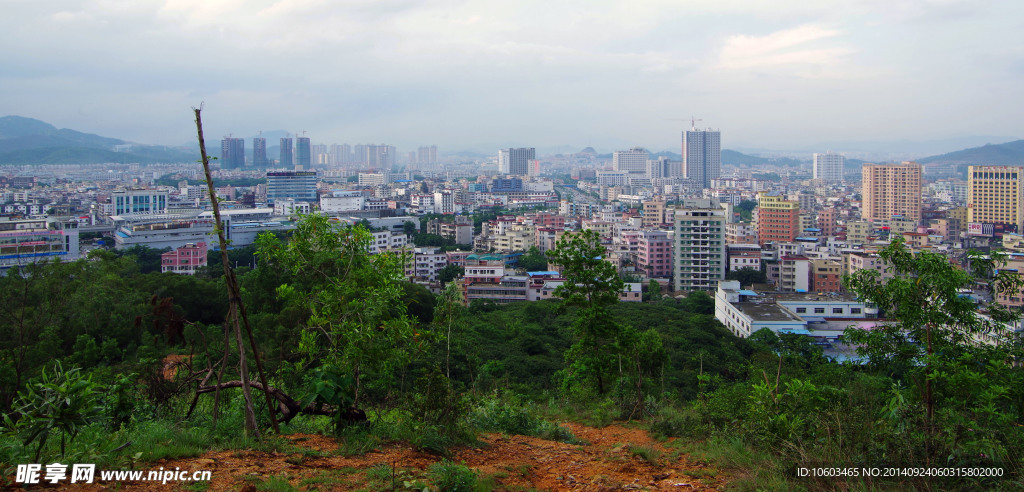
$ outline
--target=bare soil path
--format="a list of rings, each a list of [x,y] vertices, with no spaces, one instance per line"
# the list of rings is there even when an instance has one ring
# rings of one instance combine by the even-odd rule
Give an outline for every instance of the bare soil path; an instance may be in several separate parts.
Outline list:
[[[615,424],[600,429],[567,422],[574,435],[587,443],[578,445],[549,441],[533,437],[492,434],[482,435],[478,447],[455,449],[451,461],[466,464],[497,490],[603,491],[620,490],[720,490],[727,485],[728,477],[714,466],[693,460],[679,452],[672,441],[660,444],[644,430]],[[211,470],[213,480],[207,484],[172,483],[164,484],[147,482],[96,484],[82,490],[166,491],[171,490],[284,490],[290,487],[302,490],[403,490],[407,487],[430,485],[426,467],[443,459],[435,455],[417,451],[406,445],[398,444],[387,445],[361,456],[342,456],[337,454],[338,444],[332,437],[294,433],[285,437],[293,444],[286,453],[245,450],[208,452],[198,457],[158,461],[138,468],[146,470]]]

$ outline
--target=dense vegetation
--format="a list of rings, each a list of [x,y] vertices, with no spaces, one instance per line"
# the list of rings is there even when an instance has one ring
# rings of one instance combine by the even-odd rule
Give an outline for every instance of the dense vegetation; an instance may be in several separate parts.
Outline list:
[[[594,263],[587,235],[567,236],[550,259],[574,275],[595,274],[588,289],[558,292],[567,300],[504,305],[480,302],[463,307],[457,283],[450,282],[439,297],[402,280],[400,258],[362,254],[366,231],[309,219],[287,241],[267,236],[246,256],[259,258],[259,268],[238,270],[242,296],[269,384],[296,403],[293,413],[277,415],[285,432],[299,430],[337,434],[345,452],[360,453],[393,439],[441,454],[485,431],[524,433],[572,442],[572,434],[549,421],[566,417],[599,426],[620,418],[642,421],[658,435],[688,438],[691,451],[745,471],[749,486],[834,488],[838,479],[797,478],[796,466],[1003,467],[1003,478],[841,478],[849,484],[1019,488],[1024,383],[1019,345],[976,345],[935,330],[930,354],[916,338],[901,338],[898,331],[851,335],[871,356],[869,364],[836,363],[805,337],[760,333],[738,340],[713,319],[713,299],[701,292],[679,299],[657,295],[648,303],[616,303],[603,296],[618,278]],[[284,444],[243,432],[246,406],[236,385],[240,349],[226,326],[228,299],[216,268],[193,277],[140,271],[138,251],[120,255],[100,251],[78,262],[29,265],[0,279],[0,408],[4,416],[0,464],[51,462],[63,456],[113,467],[222,447],[242,446],[274,449]],[[254,407],[260,429],[271,427],[262,390],[253,387]],[[952,312],[957,305],[933,302],[933,311]],[[914,294],[933,301],[940,290]]]

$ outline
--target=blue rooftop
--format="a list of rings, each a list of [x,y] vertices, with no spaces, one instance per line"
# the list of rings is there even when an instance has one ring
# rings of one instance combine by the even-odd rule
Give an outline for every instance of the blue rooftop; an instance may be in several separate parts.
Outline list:
[[[797,329],[781,328],[778,333],[794,334],[807,335],[811,335],[810,331],[806,329]]]
[[[531,276],[531,277],[535,276],[554,275],[558,275],[558,272],[554,271],[538,271],[534,272],[527,272],[527,275]]]
[[[740,295],[749,296],[758,296],[757,292],[750,290],[740,290],[738,291]]]

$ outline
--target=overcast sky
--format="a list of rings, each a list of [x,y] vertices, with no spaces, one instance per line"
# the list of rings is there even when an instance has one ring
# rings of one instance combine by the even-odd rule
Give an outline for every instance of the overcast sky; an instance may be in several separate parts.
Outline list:
[[[281,0],[1,0],[0,11],[0,113],[37,118],[58,126],[144,143],[179,144],[195,139],[191,107],[205,102],[204,121],[209,138],[253,135],[259,130],[307,131],[314,143],[393,143],[403,152],[422,144],[486,151],[503,146],[592,146],[603,152],[635,145],[678,151],[681,131],[695,115],[699,127],[720,128],[724,147],[803,148],[822,142],[854,140],[940,139],[961,135],[1022,135],[1024,123],[1024,2],[1013,0],[730,1],[726,0],[617,1]]]

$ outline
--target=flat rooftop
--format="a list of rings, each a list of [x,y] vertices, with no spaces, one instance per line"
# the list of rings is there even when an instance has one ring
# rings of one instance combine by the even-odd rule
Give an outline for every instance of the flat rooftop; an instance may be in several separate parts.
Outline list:
[[[753,320],[758,321],[801,321],[801,318],[779,305],[774,303],[764,303],[743,302],[733,304]]]
[[[851,293],[823,293],[819,296],[817,292],[797,293],[782,293],[758,292],[762,296],[775,297],[777,302],[808,302],[817,301],[826,302],[830,301],[841,302],[856,302],[855,296]]]

